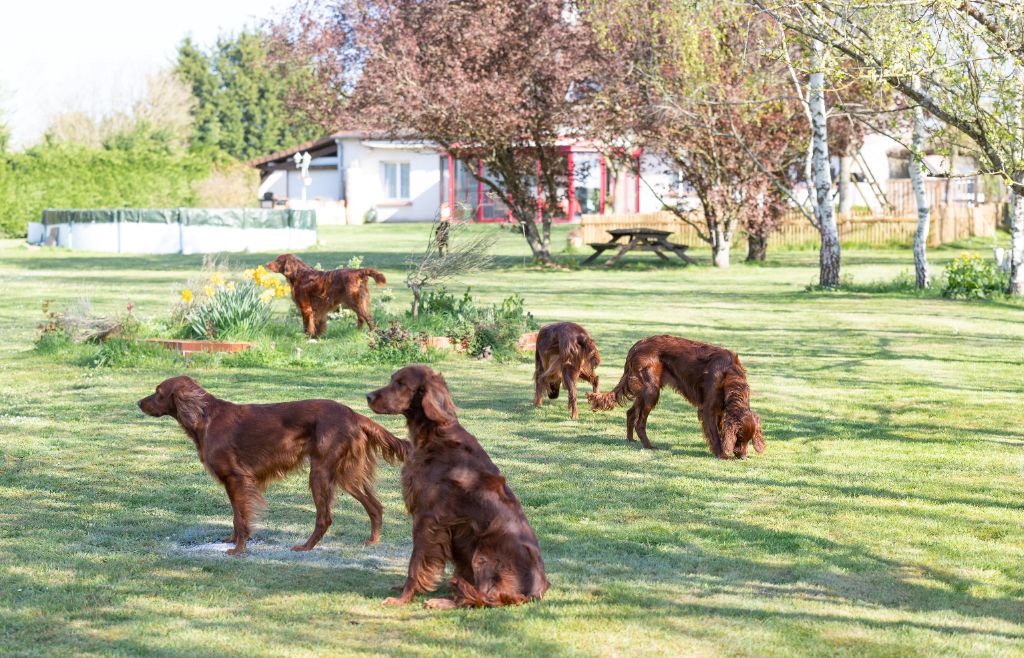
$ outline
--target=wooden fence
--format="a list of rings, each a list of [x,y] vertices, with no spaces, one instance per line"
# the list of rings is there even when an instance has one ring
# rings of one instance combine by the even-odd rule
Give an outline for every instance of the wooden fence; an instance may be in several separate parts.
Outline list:
[[[693,248],[705,246],[694,227],[667,211],[646,214],[582,215],[581,234],[584,243],[605,242],[611,239],[607,229],[644,227],[672,231],[671,241],[689,245]],[[932,210],[929,246],[933,247],[974,236],[994,236],[998,217],[998,205],[993,203],[973,206],[959,204],[935,206]],[[839,217],[837,221],[841,243],[854,243],[874,246],[911,245],[917,226],[916,216],[901,215],[895,216],[861,216]],[[778,232],[769,237],[769,246],[805,246],[819,244],[819,232],[798,209],[787,212]],[[746,247],[746,237],[742,231],[736,231],[734,247]],[[693,212],[690,216],[693,222],[703,226],[703,218],[700,212]]]

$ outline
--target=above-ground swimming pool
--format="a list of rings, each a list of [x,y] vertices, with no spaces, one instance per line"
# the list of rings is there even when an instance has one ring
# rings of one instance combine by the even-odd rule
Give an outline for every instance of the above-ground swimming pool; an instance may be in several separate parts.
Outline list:
[[[50,209],[43,211],[42,222],[30,222],[28,228],[28,243],[45,244],[80,250],[117,253],[188,254],[219,252],[299,250],[315,245],[317,238],[316,215],[314,210],[232,208],[226,209]]]

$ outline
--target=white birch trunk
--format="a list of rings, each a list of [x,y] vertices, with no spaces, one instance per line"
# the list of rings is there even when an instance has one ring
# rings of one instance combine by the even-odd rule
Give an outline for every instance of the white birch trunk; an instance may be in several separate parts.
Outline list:
[[[834,287],[839,284],[841,256],[837,227],[831,199],[832,181],[827,140],[827,120],[824,93],[824,65],[825,47],[822,42],[816,40],[812,42],[811,61],[811,72],[808,91],[809,109],[811,116],[812,144],[812,171],[816,201],[815,209],[821,240],[819,259],[820,267],[819,284],[824,287]]]
[[[813,163],[814,141],[813,130],[808,142],[808,147],[804,163],[804,177],[807,188],[808,202],[816,222],[818,219],[818,215],[817,200],[814,183],[813,172]],[[808,112],[808,119],[813,125],[813,120]]]
[[[925,134],[924,112],[922,107],[918,106],[913,109],[913,128],[909,171],[917,208],[918,220],[913,247],[916,283],[917,287],[922,289],[930,287],[930,279],[927,258],[927,243],[930,226],[930,208],[925,191],[924,182],[925,171],[923,161]]]
[[[1024,296],[1024,174],[1019,174],[1013,187],[1014,197],[1014,206],[1011,227],[1010,279],[1008,292],[1011,296]]]

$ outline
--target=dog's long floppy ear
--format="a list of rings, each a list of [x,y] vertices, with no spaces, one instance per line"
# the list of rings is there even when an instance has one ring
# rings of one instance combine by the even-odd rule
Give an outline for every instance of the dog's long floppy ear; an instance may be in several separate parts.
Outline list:
[[[433,374],[424,381],[424,390],[421,404],[426,417],[442,426],[453,424],[457,421],[456,408],[450,394],[445,381],[441,375]]]
[[[744,419],[745,426],[744,430],[747,436],[751,437],[755,451],[759,454],[764,452],[766,445],[763,435],[760,422],[760,417],[751,410]]]
[[[206,408],[206,391],[191,379],[187,380],[176,387],[173,392],[176,418],[185,426],[191,428],[198,428],[204,419]]]

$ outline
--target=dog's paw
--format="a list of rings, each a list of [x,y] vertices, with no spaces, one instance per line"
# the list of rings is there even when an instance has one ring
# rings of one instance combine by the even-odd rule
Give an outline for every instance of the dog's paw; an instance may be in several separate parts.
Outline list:
[[[387,606],[393,606],[404,605],[408,602],[399,597],[387,597],[382,603],[382,605]]]
[[[436,598],[425,601],[424,606],[425,608],[438,610],[441,609],[448,609],[456,607],[458,606],[452,599],[444,598]]]
[[[290,548],[292,551],[301,552],[310,551],[313,547],[307,547],[306,544],[297,544]]]
[[[364,546],[370,546],[379,544],[380,542],[379,538],[371,538],[362,542]]]
[[[236,547],[226,550],[226,554],[230,556],[235,556],[239,555],[243,553],[245,549]]]

